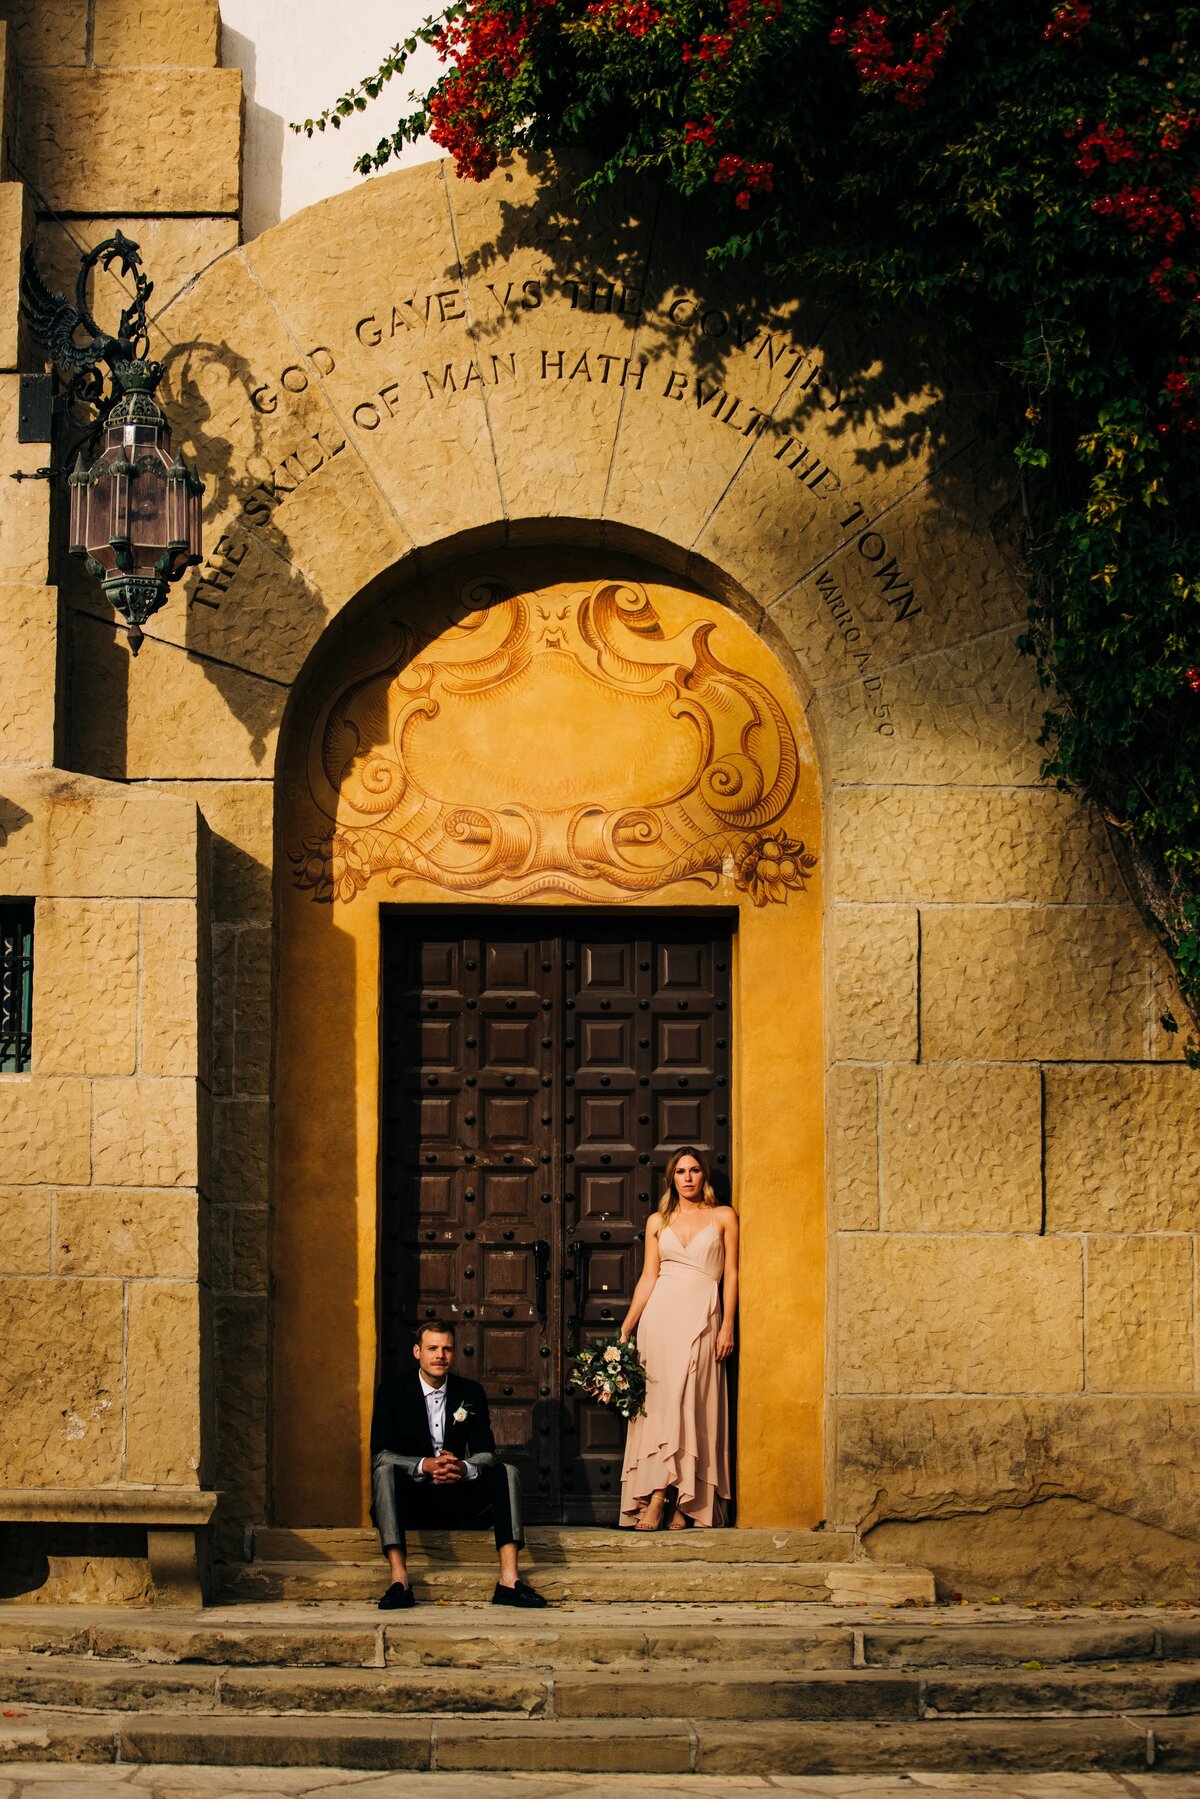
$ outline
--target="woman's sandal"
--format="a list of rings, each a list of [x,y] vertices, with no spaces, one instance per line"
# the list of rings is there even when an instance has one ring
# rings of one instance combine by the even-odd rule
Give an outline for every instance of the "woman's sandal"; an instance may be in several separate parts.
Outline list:
[[[658,1531],[664,1528],[668,1505],[667,1501],[664,1497],[656,1522],[645,1522],[646,1516],[650,1511],[654,1500],[648,1500],[634,1525],[635,1530],[647,1532]]]

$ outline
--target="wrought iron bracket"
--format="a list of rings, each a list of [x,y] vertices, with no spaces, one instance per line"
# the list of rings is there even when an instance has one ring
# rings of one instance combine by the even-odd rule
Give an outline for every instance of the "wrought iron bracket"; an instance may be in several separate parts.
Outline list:
[[[144,360],[149,354],[148,304],[154,287],[142,268],[139,246],[118,230],[82,257],[75,284],[74,304],[48,287],[38,268],[31,245],[25,252],[21,283],[21,308],[32,333],[49,353],[65,383],[59,391],[52,374],[22,378],[22,396],[29,381],[29,436],[21,435],[21,441],[50,441],[56,418],[69,418],[78,426],[57,461],[68,470],[76,453],[90,448],[99,437],[109,414],[123,395],[112,375],[116,365]],[[116,264],[122,277],[133,279],[133,301],[122,311],[115,336],[99,328],[87,299],[87,285],[94,270],[108,271]],[[82,420],[74,409],[81,405],[90,409],[92,416]],[[34,438],[33,432],[48,423],[51,434]]]

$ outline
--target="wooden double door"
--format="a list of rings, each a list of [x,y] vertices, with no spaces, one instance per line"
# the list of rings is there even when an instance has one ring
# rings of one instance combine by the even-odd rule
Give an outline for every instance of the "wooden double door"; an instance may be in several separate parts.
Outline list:
[[[487,1388],[498,1444],[521,1471],[530,1518],[611,1523],[617,1516],[623,1436],[621,1420],[566,1391],[570,1355],[583,1344],[616,1332],[640,1272],[645,1225],[661,1195],[665,1162],[675,1148],[690,1143],[711,1152],[719,1199],[731,1190],[731,922],[674,915],[451,911],[383,913],[382,1044],[382,1159],[379,1292],[382,1373],[410,1364],[413,1329],[423,1320],[445,1316],[457,1321],[457,1369]]]

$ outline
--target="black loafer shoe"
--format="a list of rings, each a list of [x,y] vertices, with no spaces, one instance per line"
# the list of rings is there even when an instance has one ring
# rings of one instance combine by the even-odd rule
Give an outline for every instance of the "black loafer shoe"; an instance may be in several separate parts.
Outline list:
[[[410,1585],[394,1582],[387,1590],[378,1603],[378,1609],[384,1610],[407,1609],[416,1605],[415,1596]]]
[[[546,1607],[548,1601],[528,1584],[518,1579],[514,1586],[510,1588],[497,1583],[492,1600],[493,1605],[505,1605],[530,1609]]]

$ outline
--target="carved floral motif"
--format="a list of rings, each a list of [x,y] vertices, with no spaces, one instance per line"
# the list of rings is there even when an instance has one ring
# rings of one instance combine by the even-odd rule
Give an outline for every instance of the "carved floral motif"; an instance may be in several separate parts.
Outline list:
[[[752,835],[742,840],[735,852],[735,885],[739,890],[748,892],[755,906],[760,907],[769,902],[786,903],[788,890],[804,891],[818,860],[816,852],[808,851],[803,841],[790,838],[781,830],[770,833]]]
[[[712,651],[713,621],[695,621],[668,637],[644,587],[608,580],[576,594],[513,594],[495,582],[471,587],[453,623],[426,646],[402,623],[389,658],[342,689],[318,717],[309,743],[308,778],[312,799],[329,826],[292,853],[296,883],[320,900],[349,902],[379,873],[394,885],[415,876],[457,893],[513,899],[552,893],[585,899],[633,897],[687,879],[714,886],[725,869],[759,906],[805,888],[817,859],[780,824],[797,790],[800,757],[784,710],[762,681],[723,664]]]

